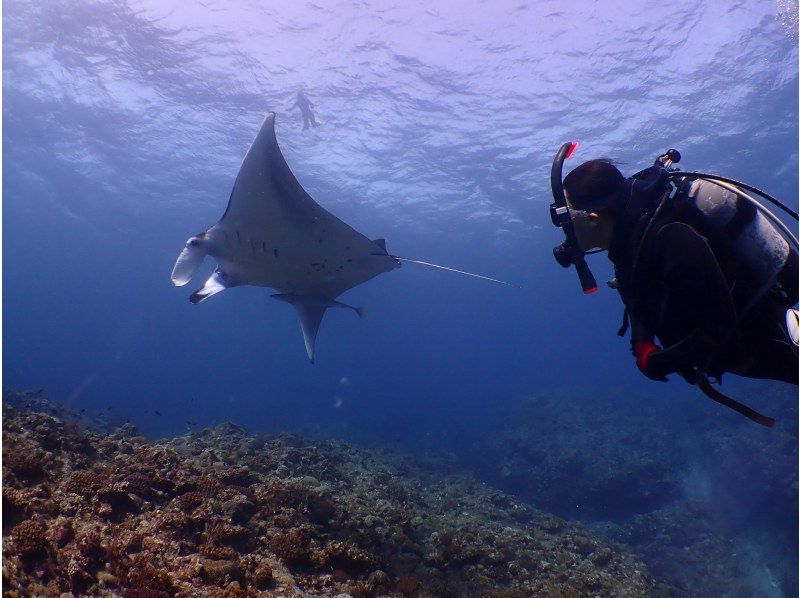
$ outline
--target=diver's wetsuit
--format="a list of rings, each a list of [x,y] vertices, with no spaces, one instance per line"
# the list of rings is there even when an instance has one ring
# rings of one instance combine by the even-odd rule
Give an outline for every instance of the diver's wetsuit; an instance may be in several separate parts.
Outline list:
[[[785,310],[797,302],[798,255],[792,251],[777,278],[777,285],[765,293],[741,319],[738,327],[732,326],[763,287],[750,281],[745,269],[738,263],[725,238],[711,231],[698,210],[679,197],[668,200],[650,224],[660,198],[669,188],[664,174],[655,167],[635,174],[627,183],[627,205],[615,228],[608,256],[614,264],[619,290],[632,324],[631,342],[650,341],[656,336],[666,350],[687,339],[684,350],[673,351],[675,363],[662,363],[667,373],[691,367],[707,368],[709,375],[717,376],[727,371],[754,378],[768,378],[798,384],[798,360],[796,350],[787,338],[784,326]]]

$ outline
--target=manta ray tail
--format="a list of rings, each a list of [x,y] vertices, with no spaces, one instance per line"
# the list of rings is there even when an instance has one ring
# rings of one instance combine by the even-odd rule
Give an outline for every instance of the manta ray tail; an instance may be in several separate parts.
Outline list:
[[[196,304],[219,292],[224,290],[230,286],[226,281],[228,277],[225,273],[218,268],[209,278],[206,282],[203,287],[199,289],[191,295],[189,299],[191,303]]]
[[[468,276],[473,277],[508,286],[519,288],[519,285],[486,276],[464,271],[449,267],[418,260],[400,257],[393,255],[388,256],[402,262],[408,262],[457,273]],[[372,254],[375,255],[384,255],[382,254]]]
[[[296,309],[300,320],[306,351],[311,363],[314,363],[315,340],[323,317],[327,308],[319,306],[305,304],[301,302],[292,302],[293,307]]]

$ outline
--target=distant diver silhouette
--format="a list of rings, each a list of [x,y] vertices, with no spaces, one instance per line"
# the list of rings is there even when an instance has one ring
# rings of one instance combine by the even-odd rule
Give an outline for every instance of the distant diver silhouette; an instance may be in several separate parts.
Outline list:
[[[301,112],[304,124],[303,130],[307,130],[309,127],[309,123],[315,128],[319,127],[314,114],[311,109],[314,105],[311,101],[307,99],[302,90],[297,91],[297,98],[295,103],[289,109],[299,108]]]

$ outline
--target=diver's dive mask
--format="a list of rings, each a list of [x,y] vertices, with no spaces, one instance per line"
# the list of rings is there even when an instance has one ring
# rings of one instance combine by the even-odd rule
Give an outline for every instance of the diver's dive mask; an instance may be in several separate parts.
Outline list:
[[[594,293],[597,289],[596,281],[585,260],[585,252],[581,250],[576,237],[569,209],[563,189],[562,175],[563,163],[565,159],[570,157],[579,143],[574,141],[563,144],[558,151],[554,160],[551,171],[551,186],[554,202],[550,204],[550,214],[553,225],[562,229],[566,238],[564,242],[553,248],[554,259],[564,268],[575,265],[584,294]]]

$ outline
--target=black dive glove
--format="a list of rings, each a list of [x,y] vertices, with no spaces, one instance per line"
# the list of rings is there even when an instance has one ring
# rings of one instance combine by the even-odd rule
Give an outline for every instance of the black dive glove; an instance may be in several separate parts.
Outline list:
[[[715,349],[716,344],[706,332],[698,330],[682,340],[664,349],[651,352],[648,357],[647,364],[652,373],[664,377],[668,374],[688,372],[695,368],[705,366],[706,361]]]

